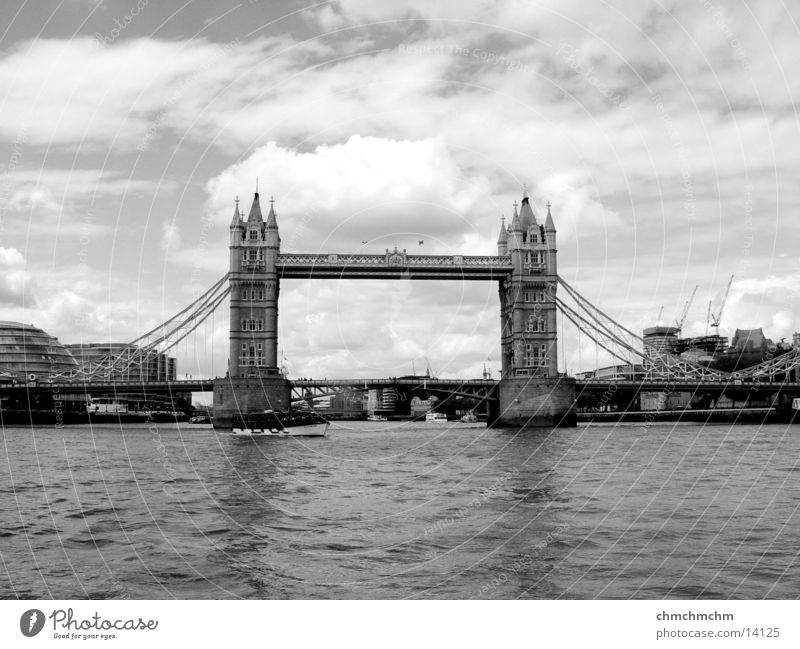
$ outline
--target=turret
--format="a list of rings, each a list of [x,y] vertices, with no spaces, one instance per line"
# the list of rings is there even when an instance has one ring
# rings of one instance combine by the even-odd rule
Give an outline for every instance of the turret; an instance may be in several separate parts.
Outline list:
[[[544,228],[546,233],[550,233],[555,234],[556,230],[552,217],[551,212],[551,204],[548,200],[547,207],[547,213],[546,220]]]
[[[514,206],[514,214],[509,228],[507,232],[508,241],[507,250],[517,250],[522,247],[523,237],[523,228],[522,228],[519,215],[517,211],[517,204],[515,201]]]
[[[498,255],[508,255],[508,234],[506,229],[504,217],[501,217],[501,226],[500,231],[497,242],[498,248]]]
[[[545,234],[547,246],[547,259],[548,272],[553,275],[557,275],[557,259],[556,230],[551,213],[551,205],[548,200],[547,207],[547,214],[545,224],[543,229]]]
[[[241,233],[244,227],[241,214],[239,210],[239,201],[238,196],[235,200],[235,207],[232,219],[230,224],[231,236],[231,243],[236,243],[241,240]]]
[[[239,200],[237,195],[235,202],[235,210],[231,221],[230,228],[229,257],[229,268],[234,269],[238,268],[241,263],[240,249],[239,247],[244,237],[244,224],[242,220],[242,216],[239,210]]]
[[[274,249],[276,255],[280,248],[280,237],[276,217],[276,213],[274,209],[274,199],[270,197],[270,206],[264,231],[264,239],[268,249]]]

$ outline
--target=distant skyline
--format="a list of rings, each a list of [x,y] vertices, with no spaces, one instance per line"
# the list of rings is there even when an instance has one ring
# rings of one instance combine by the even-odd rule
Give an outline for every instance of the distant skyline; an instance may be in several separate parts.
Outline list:
[[[0,279],[0,319],[33,323],[67,343],[131,340],[185,306],[227,271],[228,226],[237,195],[246,214],[257,182],[264,198],[274,197],[284,252],[380,252],[394,246],[428,254],[495,254],[501,214],[509,219],[525,183],[540,216],[549,200],[558,233],[560,274],[584,295],[634,331],[655,324],[662,304],[665,325],[677,319],[696,283],[700,287],[683,329],[687,336],[705,333],[708,300],[718,307],[731,274],[736,274],[719,333],[760,326],[775,341],[799,331],[800,241],[798,154],[798,11],[787,4],[766,2],[477,2],[340,0],[320,3],[196,0],[186,3],[133,0],[14,0],[0,5]],[[281,286],[279,337],[292,376],[379,376],[408,374],[428,364],[438,376],[479,377],[485,362],[499,370],[499,305],[494,283],[286,281]],[[212,373],[223,375],[227,352],[227,309],[197,331],[196,345],[178,349],[179,375]],[[566,333],[562,365],[572,373],[604,361],[592,344]]]

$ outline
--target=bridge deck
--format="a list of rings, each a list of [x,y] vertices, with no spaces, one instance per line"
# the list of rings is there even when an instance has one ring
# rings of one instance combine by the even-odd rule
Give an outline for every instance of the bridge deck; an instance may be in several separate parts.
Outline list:
[[[432,255],[409,255],[402,251],[387,252],[381,255],[353,254],[282,254],[278,256],[277,269],[279,277],[283,279],[329,278],[334,279],[386,279],[475,280],[501,280],[514,271],[510,257],[500,256]]]

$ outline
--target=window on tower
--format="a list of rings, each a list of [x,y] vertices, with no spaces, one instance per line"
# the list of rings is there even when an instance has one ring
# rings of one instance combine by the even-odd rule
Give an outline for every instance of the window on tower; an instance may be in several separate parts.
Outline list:
[[[526,324],[526,332],[531,333],[538,333],[546,331],[546,321],[542,318],[535,315],[529,315]]]
[[[259,234],[257,230],[250,230],[249,233],[249,240],[252,241],[258,241],[259,236],[257,235]]]
[[[547,349],[546,345],[542,344],[538,345],[534,344],[535,345],[526,345],[525,359],[524,359],[526,367],[542,367],[547,365],[547,357],[546,353]]]
[[[251,261],[255,261],[257,258],[257,251],[254,249],[252,249],[248,251],[248,259]]]

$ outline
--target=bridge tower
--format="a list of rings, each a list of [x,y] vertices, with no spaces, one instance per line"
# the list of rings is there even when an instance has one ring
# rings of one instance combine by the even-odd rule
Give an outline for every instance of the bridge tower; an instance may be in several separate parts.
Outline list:
[[[245,377],[250,378],[278,373],[277,346],[278,302],[279,287],[276,266],[280,245],[280,238],[272,199],[266,223],[262,216],[259,195],[256,191],[247,220],[243,221],[238,206],[238,198],[230,228],[230,266],[229,271],[230,299],[230,330],[229,375],[233,378]]]
[[[279,279],[277,273],[277,263],[280,250],[280,237],[273,203],[270,199],[270,208],[265,223],[261,210],[259,194],[256,190],[247,220],[240,214],[238,197],[230,227],[229,255],[230,315],[230,342],[227,377],[214,381],[214,415],[216,427],[229,429],[236,414],[245,417],[268,409],[283,410],[290,406],[290,389],[288,381],[279,373],[277,351]]]
[[[502,377],[526,376],[554,378],[558,376],[556,305],[549,296],[555,295],[557,284],[557,265],[556,232],[549,205],[545,225],[539,223],[526,191],[518,213],[515,203],[513,220],[507,232],[503,224],[498,242],[498,255],[510,255],[514,269],[511,276],[500,285]]]
[[[575,389],[574,380],[559,376],[557,350],[557,315],[554,299],[558,284],[556,230],[548,201],[544,225],[539,222],[526,190],[518,210],[515,202],[513,218],[508,229],[502,223],[498,243],[498,255],[509,256],[513,267],[511,275],[500,283],[502,372],[499,390],[498,410],[495,414],[494,425],[513,426],[562,426],[575,424],[574,405]]]

